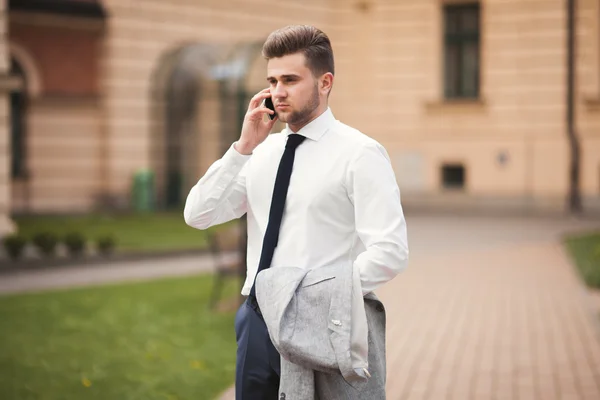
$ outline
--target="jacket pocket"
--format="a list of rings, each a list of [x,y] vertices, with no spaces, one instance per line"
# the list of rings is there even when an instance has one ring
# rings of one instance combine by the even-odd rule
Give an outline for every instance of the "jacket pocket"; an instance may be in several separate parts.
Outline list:
[[[333,279],[335,279],[334,275],[330,276],[325,276],[311,277],[307,276],[302,282],[301,287],[306,287],[310,286],[326,281]]]
[[[303,287],[311,286],[322,282],[331,280],[336,278],[337,274],[339,271],[339,266],[326,266],[314,269],[309,271],[304,277],[300,286]]]

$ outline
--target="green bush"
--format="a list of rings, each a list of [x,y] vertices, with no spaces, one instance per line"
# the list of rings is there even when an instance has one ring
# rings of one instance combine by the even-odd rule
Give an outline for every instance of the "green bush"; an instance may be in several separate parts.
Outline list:
[[[18,234],[7,235],[3,240],[3,245],[8,256],[12,259],[17,259],[21,257],[27,243],[27,239],[23,236]]]
[[[78,256],[82,254],[85,248],[86,240],[84,236],[79,232],[72,232],[67,234],[64,238],[64,242],[69,252],[73,256]]]
[[[58,238],[56,234],[49,232],[41,232],[34,235],[32,239],[33,243],[42,254],[48,256],[54,256],[58,242]]]
[[[114,237],[110,236],[106,235],[108,236],[103,236],[98,238],[97,241],[97,248],[99,253],[105,255],[111,254],[116,246],[116,241]]]

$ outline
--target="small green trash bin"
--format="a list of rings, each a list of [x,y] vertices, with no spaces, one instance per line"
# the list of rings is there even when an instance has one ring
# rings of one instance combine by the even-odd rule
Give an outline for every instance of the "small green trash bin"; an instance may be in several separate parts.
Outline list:
[[[154,173],[149,170],[139,170],[134,174],[132,188],[132,206],[134,211],[139,212],[154,211]]]

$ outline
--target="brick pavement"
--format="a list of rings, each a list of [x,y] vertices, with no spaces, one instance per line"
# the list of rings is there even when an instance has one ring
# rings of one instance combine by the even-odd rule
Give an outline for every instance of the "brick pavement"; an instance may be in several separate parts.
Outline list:
[[[478,399],[550,400],[555,399],[600,399],[600,344],[597,320],[593,319],[586,294],[561,247],[552,243],[503,246],[487,250],[436,256],[424,256],[412,262],[409,270],[380,290],[379,295],[393,312],[388,312],[388,399],[399,400]]]

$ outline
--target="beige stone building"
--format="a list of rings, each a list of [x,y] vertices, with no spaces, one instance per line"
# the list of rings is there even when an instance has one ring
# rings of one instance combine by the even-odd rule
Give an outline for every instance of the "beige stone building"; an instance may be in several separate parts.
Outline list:
[[[191,185],[238,135],[240,118],[250,96],[265,86],[265,61],[260,58],[260,44],[273,29],[292,23],[314,24],[327,32],[332,39],[336,60],[336,80],[330,103],[337,118],[379,140],[389,151],[407,207],[423,205],[434,207],[503,207],[533,210],[564,209],[569,187],[567,5],[567,0],[315,0],[293,1],[251,0],[1,0],[0,74],[2,81],[0,97],[0,216],[6,231],[12,213],[85,212],[108,206],[125,208],[130,206],[133,175],[142,169],[154,172],[156,208],[180,205]],[[577,0],[575,27],[574,124],[581,148],[581,191],[586,209],[598,211],[600,203],[600,0]]]

